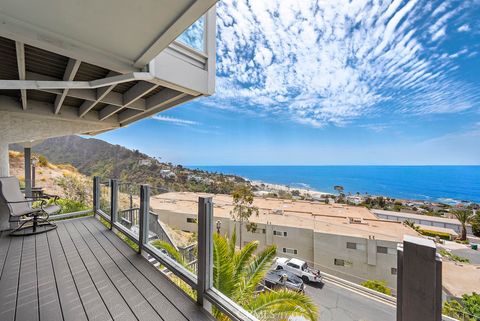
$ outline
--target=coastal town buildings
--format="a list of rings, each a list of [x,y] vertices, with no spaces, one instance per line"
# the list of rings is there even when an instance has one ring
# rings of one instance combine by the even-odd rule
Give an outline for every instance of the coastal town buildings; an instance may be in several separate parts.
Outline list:
[[[322,271],[356,283],[360,283],[369,279],[385,280],[392,289],[396,289],[397,259],[397,245],[402,242],[405,235],[418,236],[418,233],[400,223],[376,218],[369,210],[363,207],[348,206],[340,204],[324,204],[317,202],[284,200],[280,199],[255,197],[254,205],[259,209],[259,215],[250,217],[250,222],[256,223],[255,229],[248,231],[244,223],[242,229],[242,245],[255,240],[260,243],[260,248],[273,244],[277,246],[278,256],[301,258]],[[178,192],[151,196],[150,207],[158,216],[161,222],[173,228],[193,233],[197,232],[197,200],[200,194],[187,192]],[[221,234],[231,236],[236,228],[239,243],[239,224],[232,219],[231,214],[233,208],[231,196],[225,195],[214,195],[214,217],[217,228]]]

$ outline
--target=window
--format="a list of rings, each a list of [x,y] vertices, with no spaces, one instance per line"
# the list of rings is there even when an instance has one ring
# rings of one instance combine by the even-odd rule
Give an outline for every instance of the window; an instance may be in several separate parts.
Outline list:
[[[383,246],[377,246],[377,253],[386,254],[388,254],[388,248]]]
[[[393,268],[392,266],[391,270],[391,274],[393,275],[397,275],[397,268]]]
[[[252,230],[252,233],[265,234],[266,234],[266,229],[264,228],[262,229],[256,229]]]
[[[342,259],[334,259],[334,265],[339,266],[343,266],[345,265],[345,261]]]
[[[276,236],[280,236],[287,237],[287,232],[285,231],[280,231],[274,230],[273,233]]]
[[[297,265],[292,263],[287,263],[287,266],[289,266],[295,269],[299,269],[301,268]]]
[[[298,254],[298,250],[296,249],[287,248],[283,248],[283,253],[294,254]]]
[[[190,223],[197,223],[198,222],[197,218],[187,218],[187,222]]]
[[[357,243],[351,242],[347,242],[346,246],[348,249],[352,249],[356,250],[357,248]]]

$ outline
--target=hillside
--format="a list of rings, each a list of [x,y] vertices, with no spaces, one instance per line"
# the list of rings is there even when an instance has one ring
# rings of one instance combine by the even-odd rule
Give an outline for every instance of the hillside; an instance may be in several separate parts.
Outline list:
[[[57,164],[71,164],[81,173],[88,176],[99,176],[103,178],[116,178],[126,182],[137,183],[147,183],[154,187],[161,187],[173,191],[185,191],[219,193],[230,193],[236,184],[245,183],[245,180],[241,177],[188,169],[180,165],[174,165],[170,163],[164,163],[137,150],[131,150],[119,145],[114,145],[95,138],[84,138],[77,136],[66,136],[46,140],[32,149],[35,154],[43,155],[50,161]],[[11,150],[23,151],[22,146],[12,145]]]
[[[65,176],[77,176],[83,180],[88,178],[81,174],[72,166],[68,165],[46,163],[48,164],[38,164],[36,171],[36,187],[42,187],[44,191],[48,194],[58,195],[64,197],[64,191],[58,183],[59,179]],[[10,170],[10,174],[18,178],[22,187],[25,182],[24,162],[24,158],[22,153],[14,151],[10,151],[9,156]]]

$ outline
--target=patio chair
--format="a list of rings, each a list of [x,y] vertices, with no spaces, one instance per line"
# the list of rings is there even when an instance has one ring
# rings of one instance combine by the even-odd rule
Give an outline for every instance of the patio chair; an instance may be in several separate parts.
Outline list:
[[[13,236],[21,236],[38,234],[50,231],[58,227],[48,220],[49,216],[59,212],[61,208],[56,202],[59,197],[45,194],[41,197],[25,197],[21,191],[19,182],[16,177],[0,177],[0,206],[4,208],[9,214],[9,221],[12,222],[16,221],[20,224],[9,234]],[[32,207],[33,202],[38,202],[38,207]],[[51,199],[54,205],[49,205]]]

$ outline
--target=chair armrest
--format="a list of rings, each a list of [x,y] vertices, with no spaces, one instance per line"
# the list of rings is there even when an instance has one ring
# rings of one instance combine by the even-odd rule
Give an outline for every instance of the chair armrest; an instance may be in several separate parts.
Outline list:
[[[56,195],[44,194],[42,196],[30,197],[25,197],[34,201],[42,201],[41,206],[43,209],[43,206],[47,204],[47,202],[51,199],[53,199],[53,203],[56,205],[58,205],[57,201],[58,203],[59,196]]]
[[[20,201],[12,201],[8,202],[8,201],[5,203],[10,204],[25,203],[30,203],[33,201],[31,200],[24,200]]]

